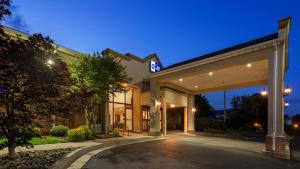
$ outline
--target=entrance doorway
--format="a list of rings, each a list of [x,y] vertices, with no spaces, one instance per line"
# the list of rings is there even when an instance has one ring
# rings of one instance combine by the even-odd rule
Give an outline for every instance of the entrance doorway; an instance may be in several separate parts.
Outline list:
[[[184,128],[184,108],[180,107],[182,108],[168,108],[167,111],[167,130],[182,130],[183,132]]]
[[[142,131],[149,131],[150,127],[150,106],[142,106]],[[161,108],[160,124],[160,130],[162,130],[162,110]]]

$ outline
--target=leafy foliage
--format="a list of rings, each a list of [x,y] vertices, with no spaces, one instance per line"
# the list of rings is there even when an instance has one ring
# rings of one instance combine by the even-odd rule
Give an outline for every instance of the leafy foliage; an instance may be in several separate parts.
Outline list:
[[[78,59],[73,62],[69,65],[69,69],[71,73],[71,76],[75,83],[71,88],[71,95],[75,95],[79,96],[80,104],[76,104],[84,108],[86,113],[86,116],[88,120],[88,127],[94,131],[96,121],[95,118],[99,112],[97,107],[99,103],[102,103],[108,100],[110,94],[117,90],[122,90],[122,83],[130,80],[127,76],[125,69],[121,64],[116,58],[107,56],[107,57],[102,56],[98,53],[91,55],[87,55],[81,54]]]
[[[20,146],[31,146],[30,139],[36,135],[33,127],[38,123],[33,119],[46,118],[53,114],[59,112],[64,115],[68,114],[68,106],[65,102],[68,95],[66,88],[71,81],[67,67],[64,62],[61,61],[56,53],[51,39],[40,34],[34,34],[26,38],[19,36],[13,37],[5,35],[1,25],[0,44],[0,100],[0,137],[5,139],[6,141],[0,144],[0,149],[8,147],[10,156],[14,156],[15,147]],[[10,1],[2,0],[0,4],[0,19],[4,19],[4,15],[11,14],[7,10],[7,5],[10,5]],[[55,64],[51,65],[46,63],[50,58]]]
[[[195,115],[196,118],[205,117],[215,117],[214,113],[213,108],[209,102],[205,95],[198,94],[200,95],[195,95],[195,106],[196,110]]]
[[[268,109],[267,104],[268,106],[268,101],[266,97],[264,97],[259,94],[254,94],[250,96],[247,95],[234,97],[232,100],[232,112],[229,116],[229,124],[231,128],[238,129],[244,129],[249,130],[253,124],[254,123],[259,123],[265,130],[267,127],[267,119]]]
[[[84,141],[86,138],[86,134],[84,128],[80,127],[77,127],[79,128],[69,130],[68,133],[68,138],[71,140],[69,141],[77,142]]]
[[[62,125],[56,125],[58,126],[53,126],[50,132],[52,136],[55,136],[62,137],[66,136],[69,130],[70,129],[66,126]]]

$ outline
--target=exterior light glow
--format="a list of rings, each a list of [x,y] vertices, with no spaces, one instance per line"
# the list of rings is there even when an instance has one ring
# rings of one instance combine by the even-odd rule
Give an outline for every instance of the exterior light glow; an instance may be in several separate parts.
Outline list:
[[[291,94],[292,90],[288,85],[286,88],[285,86],[284,92],[284,96],[287,96]]]
[[[247,68],[251,68],[252,66],[251,62],[250,64],[249,62],[246,66]]]
[[[254,124],[255,127],[259,127],[259,125],[256,121]]]
[[[176,106],[173,104],[171,104],[170,107],[173,108]]]
[[[292,126],[296,129],[300,128],[299,127],[299,124],[296,123]]]
[[[264,89],[259,93],[263,96],[267,96],[268,95],[268,91],[265,89]]]
[[[184,80],[181,78],[178,80],[181,82]]]
[[[284,107],[288,107],[290,105],[289,102],[285,102],[284,105]]]
[[[156,102],[156,106],[160,106],[161,104],[161,102],[157,101]]]
[[[126,88],[128,87],[128,83],[123,83],[122,86]]]
[[[54,62],[52,59],[48,59],[47,61],[47,65],[51,66],[52,64],[53,66]]]
[[[209,75],[212,76],[213,74],[213,72],[209,72]]]

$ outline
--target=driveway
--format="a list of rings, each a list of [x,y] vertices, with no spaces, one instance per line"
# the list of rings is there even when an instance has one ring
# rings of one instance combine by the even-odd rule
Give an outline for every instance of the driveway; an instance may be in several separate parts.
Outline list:
[[[300,169],[300,163],[295,161],[282,160],[268,157],[258,153],[264,145],[259,143],[220,138],[216,138],[199,136],[187,136],[179,134],[170,134],[167,139],[163,140],[141,143],[118,147],[101,152],[90,159],[83,168],[88,169],[108,169],[112,168],[149,169],[192,169],[196,168],[207,169],[222,169],[224,168],[233,169]]]

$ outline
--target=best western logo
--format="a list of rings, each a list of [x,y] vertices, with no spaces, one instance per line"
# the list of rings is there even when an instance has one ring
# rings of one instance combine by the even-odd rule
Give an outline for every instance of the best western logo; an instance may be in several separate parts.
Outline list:
[[[161,70],[161,65],[160,64],[156,62],[151,60],[150,63],[150,72],[155,73],[153,72],[157,72]]]

